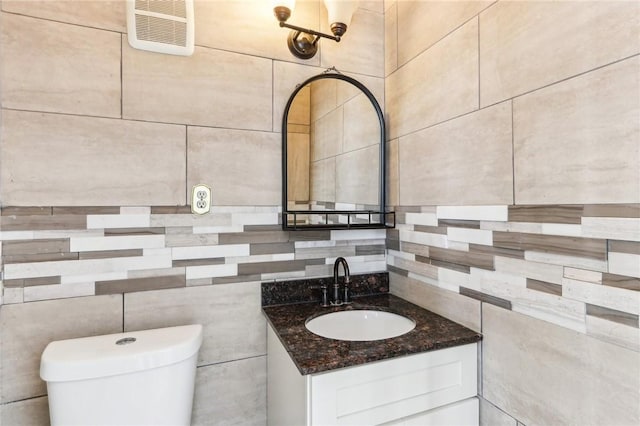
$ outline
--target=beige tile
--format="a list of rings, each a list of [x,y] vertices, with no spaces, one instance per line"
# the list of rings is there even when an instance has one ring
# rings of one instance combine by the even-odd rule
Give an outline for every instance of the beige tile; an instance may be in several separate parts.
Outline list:
[[[273,64],[273,131],[280,132],[282,127],[283,114],[287,103],[291,95],[298,85],[302,83],[309,78],[324,71],[322,68],[292,63],[278,61],[276,60]]]
[[[511,104],[506,102],[401,138],[399,144],[400,204],[405,205],[473,205],[512,204],[512,183]]]
[[[476,331],[481,331],[481,302],[477,300],[469,298],[448,290],[444,290],[428,284],[406,277],[394,273],[390,273],[390,292],[395,295],[403,298],[422,307],[459,323]]]
[[[311,92],[310,85],[301,89],[296,96],[290,107],[288,118],[288,125],[290,126],[294,124],[310,126],[311,98]]]
[[[360,8],[356,10],[347,31],[339,43],[324,38],[320,43],[321,66],[326,68],[334,66],[341,71],[351,72],[380,77],[384,77],[384,14]],[[322,6],[320,17],[322,31],[330,33],[326,9]]]
[[[481,11],[493,3],[492,1],[397,1],[397,19],[398,23],[397,32],[398,42],[398,65],[401,66],[442,39],[457,28],[475,16]]]
[[[518,204],[636,203],[640,201],[640,156],[638,142],[640,138],[640,122],[637,117],[640,112],[640,58],[635,57],[529,94],[514,100],[515,200]]]
[[[125,118],[186,124],[257,130],[272,130],[272,60],[201,47],[196,47],[193,55],[189,57],[166,55],[136,50],[123,41],[123,114]]]
[[[4,204],[34,206],[34,199],[38,205],[60,206],[111,205],[172,205],[183,204],[185,199],[185,128],[178,126],[108,119],[22,112],[5,110],[3,114],[1,154],[3,165],[0,175],[3,183],[1,197]]]
[[[398,139],[390,140],[386,145],[386,201],[387,206],[395,206],[399,205],[399,185],[398,154]]]
[[[204,341],[199,353],[199,365],[205,365],[264,355],[266,351],[266,337],[265,320],[261,313],[260,298],[260,282],[250,282],[154,291],[125,294],[125,331],[130,331],[199,323],[203,325]]]
[[[249,425],[262,426],[266,424],[266,356],[239,360],[198,368],[196,382],[192,420],[193,426],[214,424],[227,425]]]
[[[189,188],[198,183],[204,183],[212,186],[212,205],[279,205],[281,201],[281,142],[279,134],[273,133],[193,127],[188,127],[188,171],[187,184]]]
[[[310,186],[310,199],[316,201],[335,202],[336,192],[336,163],[335,156],[331,158],[311,163]]]
[[[348,84],[336,79],[327,78],[314,81],[309,84],[310,92],[310,105],[311,109],[310,114],[312,123],[316,121],[337,108],[341,103],[338,102],[338,97],[337,93],[338,89],[338,85],[345,85]]]
[[[343,107],[341,106],[319,118],[317,121],[312,122],[311,129],[311,150],[310,155],[311,161],[323,160],[337,155],[341,153],[342,149],[344,125],[344,116]]]
[[[384,1],[382,0],[361,0],[357,3],[359,8],[368,10],[380,13],[384,13]]]
[[[290,133],[287,139],[287,200],[292,201],[309,201],[309,196],[310,164],[309,160],[310,152],[310,146],[309,135]]]
[[[379,166],[380,150],[379,145],[373,145],[368,147],[340,155],[336,159],[336,169],[335,173],[336,189],[336,202],[359,204],[379,205],[380,201],[379,196],[380,191],[379,182]]]
[[[36,302],[2,306],[0,313],[0,327],[2,378],[2,403],[40,396],[46,394],[46,386],[39,376],[40,357],[47,344],[52,341],[122,332],[122,296],[98,296],[92,297]]]
[[[385,11],[384,22],[385,20],[385,43],[384,47],[385,53],[385,76],[387,76],[396,70],[398,66],[398,15],[396,3],[395,3]]]
[[[288,100],[296,87],[311,77],[323,73],[325,68],[316,67],[278,61],[275,60],[273,70],[273,130],[279,132],[281,131],[284,110]],[[384,93],[384,88],[385,82],[384,78],[376,77],[363,74],[344,72],[343,74],[353,78],[363,84],[373,94],[380,105],[383,106],[385,98]],[[346,83],[340,85],[340,97],[346,96],[351,97],[357,92]]]
[[[114,117],[120,117],[120,34],[5,13],[2,13],[2,33],[3,59],[1,67],[2,85],[2,106],[6,108]]]
[[[32,425],[47,426],[50,424],[48,403],[48,398],[46,396],[24,400],[4,405],[0,405],[0,425],[10,426],[19,425]]]
[[[367,147],[373,145],[379,146],[380,141],[384,138],[380,125],[380,121],[377,112],[367,96],[363,92],[347,101],[343,107],[344,120],[343,143],[342,151],[347,152]]]
[[[640,406],[637,402],[640,385],[640,366],[637,353],[551,324],[489,305],[483,303],[483,396],[501,409],[526,424],[639,424],[640,420]]]
[[[287,46],[287,38],[291,30],[280,27],[273,11],[274,2],[259,0],[240,0],[224,1],[196,0],[194,4],[195,20],[195,38],[198,45],[256,56],[312,65],[320,65],[320,54],[309,60],[298,59],[289,50]],[[288,23],[306,28],[318,29],[319,19],[319,12],[321,5],[318,1],[297,1]]]
[[[517,421],[501,410],[483,398],[480,398],[480,426],[517,426]]]
[[[424,52],[391,75],[386,80],[386,107],[389,138],[395,138],[477,109],[479,96],[478,69],[478,44],[477,40],[478,20],[474,19],[452,33],[432,48]]]
[[[126,32],[126,2],[122,0],[85,0],[81,1],[73,0],[9,0],[2,2],[2,10],[13,13],[46,19],[53,21],[70,23],[82,26],[110,30],[118,32]]]
[[[480,15],[481,102],[483,106],[492,104],[564,79],[640,52],[640,3],[623,1],[547,2],[498,2]]]

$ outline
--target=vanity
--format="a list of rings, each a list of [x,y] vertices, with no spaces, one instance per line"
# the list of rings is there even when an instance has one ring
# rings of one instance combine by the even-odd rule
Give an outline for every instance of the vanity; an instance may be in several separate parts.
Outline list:
[[[482,336],[467,328],[388,293],[388,275],[383,273],[352,276],[353,302],[344,306],[322,307],[320,293],[312,289],[332,279],[302,280],[263,283],[263,310],[268,322],[267,413],[269,425],[474,425],[478,425],[477,374],[477,346]],[[390,338],[378,338],[379,327],[385,328],[384,319],[376,324],[373,334],[367,336],[366,326],[361,329],[365,340],[358,340],[358,326],[352,327],[352,335],[340,337],[348,340],[323,337],[310,331],[306,325],[310,320],[350,312],[356,315],[351,320],[365,324],[368,316],[380,312],[407,319],[416,325],[407,331],[392,328],[391,334],[404,333]],[[323,332],[333,333],[329,325]]]

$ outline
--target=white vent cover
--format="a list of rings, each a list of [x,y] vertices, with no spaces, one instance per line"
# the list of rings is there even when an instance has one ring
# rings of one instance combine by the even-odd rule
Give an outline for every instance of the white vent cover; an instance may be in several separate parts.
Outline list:
[[[188,56],[194,52],[194,15],[193,0],[127,0],[127,27],[129,44],[134,48],[144,50],[168,54]]]

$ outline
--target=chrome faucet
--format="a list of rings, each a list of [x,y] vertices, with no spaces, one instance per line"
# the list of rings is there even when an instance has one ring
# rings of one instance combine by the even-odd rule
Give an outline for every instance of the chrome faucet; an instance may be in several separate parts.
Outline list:
[[[346,260],[342,257],[338,257],[335,262],[333,272],[334,277],[333,294],[333,298],[332,305],[339,305],[346,304],[350,303],[349,292],[350,274],[348,264]],[[339,276],[339,267],[341,265],[343,266],[344,274],[344,281],[343,294],[341,299],[340,290],[340,285],[338,280]]]

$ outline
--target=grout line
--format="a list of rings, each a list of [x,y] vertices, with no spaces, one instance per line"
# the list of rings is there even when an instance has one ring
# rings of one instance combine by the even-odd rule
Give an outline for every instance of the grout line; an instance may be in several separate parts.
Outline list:
[[[121,35],[120,44],[120,119],[124,119],[124,106],[123,108],[124,103],[123,72],[123,51],[124,35]]]
[[[481,107],[481,62],[480,53],[481,55],[480,48],[480,20],[479,15],[477,16],[478,22],[478,35],[477,33],[478,39],[477,43],[478,61],[478,109],[482,108]]]
[[[516,206],[516,179],[515,166],[516,168],[515,161],[515,139],[514,116],[514,108],[513,106],[514,102],[512,98],[511,103],[511,133],[512,163],[512,204]]]
[[[233,362],[247,360],[261,358],[266,358],[268,354],[264,354],[258,355],[241,358],[230,360],[223,361],[210,363],[208,364],[198,365],[197,368],[207,367],[226,364],[233,363]]]

